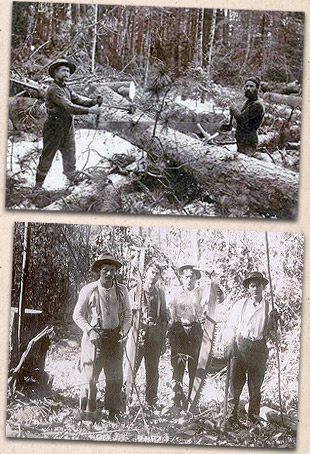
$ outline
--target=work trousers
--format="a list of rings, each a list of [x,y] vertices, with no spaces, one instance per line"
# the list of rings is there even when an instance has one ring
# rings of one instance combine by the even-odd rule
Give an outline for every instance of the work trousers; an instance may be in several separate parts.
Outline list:
[[[229,396],[228,403],[228,411],[231,416],[236,417],[241,393],[247,377],[249,396],[249,403],[248,416],[258,416],[260,411],[261,395],[261,388],[264,378],[268,356],[268,349],[265,340],[256,341],[252,341],[239,336],[235,343],[232,358]]]
[[[138,346],[137,361],[137,369],[138,371],[143,358],[145,363],[146,383],[146,402],[150,405],[154,405],[157,401],[157,397],[159,377],[159,364],[164,338],[164,330],[161,323],[159,324],[145,327],[145,336],[143,344]]]
[[[81,390],[80,408],[83,410],[92,411],[96,411],[97,380],[103,368],[106,380],[104,404],[105,409],[118,413],[123,408],[122,396],[123,374],[123,347],[122,343],[118,342],[119,338],[118,334],[120,329],[119,327],[114,330],[105,330],[105,335],[101,337],[101,342],[100,347],[95,348],[94,344],[90,341],[88,335],[84,333],[82,338],[81,349],[81,364],[83,373],[87,384]]]
[[[63,163],[63,172],[69,179],[73,177],[76,171],[75,129],[74,128],[73,117],[66,113],[60,113],[58,114],[49,114],[47,119],[43,127],[43,150],[38,165],[36,177],[36,182],[43,182],[52,165],[57,150],[61,151]]]
[[[190,394],[194,379],[198,361],[199,354],[203,333],[200,323],[196,322],[186,326],[179,322],[172,323],[169,333],[169,340],[171,348],[171,362],[173,370],[173,380],[182,384],[186,363],[188,363],[189,383],[189,396]]]
[[[257,144],[253,144],[239,143],[237,141],[237,151],[240,153],[242,153],[250,157],[253,157],[255,154],[257,150]]]

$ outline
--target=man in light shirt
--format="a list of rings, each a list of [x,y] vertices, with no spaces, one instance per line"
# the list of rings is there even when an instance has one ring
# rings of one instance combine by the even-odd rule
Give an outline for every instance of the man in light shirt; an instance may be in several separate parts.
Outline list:
[[[238,407],[241,393],[247,377],[248,382],[249,396],[248,421],[257,422],[259,419],[261,396],[261,388],[264,378],[268,353],[268,349],[266,345],[266,339],[272,332],[276,331],[276,321],[279,317],[278,311],[274,310],[270,311],[269,303],[264,297],[264,290],[268,283],[268,281],[260,272],[256,271],[248,274],[242,283],[247,290],[247,296],[235,304],[232,309],[229,316],[225,332],[226,341],[228,345],[227,350],[227,356],[231,356],[231,369],[230,386],[228,402],[228,410],[227,429],[234,428],[238,423]]]
[[[122,403],[121,392],[123,384],[123,351],[122,340],[126,337],[131,325],[131,311],[128,292],[125,286],[117,282],[115,273],[123,265],[108,252],[104,252],[93,264],[92,271],[99,274],[99,279],[84,286],[81,291],[73,315],[73,319],[83,332],[81,347],[81,364],[87,386],[81,388],[80,407],[77,417],[78,420],[95,420],[99,418],[96,408],[97,381],[103,367],[106,380],[104,408],[109,411],[109,420],[116,422],[122,409]]]
[[[171,348],[171,362],[173,370],[174,405],[178,408],[186,408],[187,400],[183,391],[183,379],[186,363],[188,364],[189,382],[189,388],[188,397],[190,394],[196,370],[203,333],[201,322],[204,317],[207,310],[208,298],[208,293],[206,288],[196,286],[197,281],[201,278],[201,272],[193,265],[183,265],[178,269],[180,280],[182,285],[175,292],[170,302],[169,307],[171,322],[171,326],[169,332],[169,340]]]

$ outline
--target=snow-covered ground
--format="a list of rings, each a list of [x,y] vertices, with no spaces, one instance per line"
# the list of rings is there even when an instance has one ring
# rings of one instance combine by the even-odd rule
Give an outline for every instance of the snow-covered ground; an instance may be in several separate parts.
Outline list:
[[[80,171],[87,171],[88,168],[97,167],[105,168],[109,166],[109,159],[115,154],[140,154],[134,146],[125,140],[111,133],[100,130],[93,130],[81,129],[76,131],[76,146],[77,168]],[[21,170],[21,160],[33,150],[38,149],[42,150],[43,145],[42,140],[35,142],[28,140],[24,140],[16,142],[9,141],[7,159],[7,170],[12,171],[13,175]],[[67,186],[68,182],[66,178],[63,174],[61,153],[58,151],[54,159],[53,164],[47,176],[44,185],[44,189],[53,190],[61,189]],[[38,163],[38,158],[30,160],[29,165],[23,167],[23,177],[25,181],[24,185],[30,187],[34,185],[36,168]]]
[[[229,111],[228,109],[223,111],[223,108],[219,107],[216,106],[213,100],[211,101],[206,101],[203,103],[197,100],[191,99],[182,100],[180,95],[178,97],[174,99],[174,102],[185,107],[186,107],[194,112],[198,113],[202,113],[202,112],[206,113],[209,112],[222,113],[227,116],[228,119],[229,117]]]

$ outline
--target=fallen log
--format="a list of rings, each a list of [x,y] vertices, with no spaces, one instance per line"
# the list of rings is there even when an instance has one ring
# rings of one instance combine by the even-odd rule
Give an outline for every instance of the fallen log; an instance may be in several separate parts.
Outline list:
[[[239,154],[232,157],[232,153],[223,147],[207,144],[172,129],[163,124],[158,124],[154,133],[154,122],[141,111],[131,115],[123,111],[111,111],[107,109],[100,117],[98,127],[116,134],[143,150],[158,156],[163,156],[182,165],[182,169],[186,171],[220,204],[228,206],[224,215],[238,217],[273,217],[291,219],[297,218],[298,189],[299,177],[297,173],[273,164]],[[123,98],[111,90],[106,88],[100,93],[104,98],[104,103],[123,105]],[[85,119],[85,124],[93,128],[93,119]]]
[[[266,101],[279,104],[284,104],[288,105],[293,108],[300,107],[301,109],[302,103],[302,97],[275,93],[265,93],[262,98]]]

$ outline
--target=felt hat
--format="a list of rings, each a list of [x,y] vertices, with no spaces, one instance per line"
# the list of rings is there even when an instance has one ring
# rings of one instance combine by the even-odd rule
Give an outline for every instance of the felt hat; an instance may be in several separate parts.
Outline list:
[[[260,272],[256,271],[255,272],[251,272],[247,274],[247,275],[243,281],[243,284],[247,289],[251,280],[256,280],[260,281],[265,287],[269,282]]]
[[[261,79],[257,76],[254,75],[245,79],[245,84],[248,81],[254,82],[257,86],[257,88],[259,88],[261,83]]]
[[[92,271],[95,272],[99,272],[100,270],[101,265],[105,264],[114,265],[118,269],[122,267],[123,265],[122,263],[115,259],[115,257],[110,253],[106,251],[102,254],[101,254],[97,260],[95,260],[92,266]]]
[[[69,67],[71,76],[75,71],[76,69],[76,65],[73,63],[65,59],[57,59],[49,66],[48,71],[49,75],[53,78],[54,78],[54,73],[56,69],[60,66],[65,66]]]
[[[198,269],[193,265],[189,264],[185,264],[178,268],[178,273],[181,274],[185,269],[189,269],[195,272],[197,280],[201,278],[201,273],[199,269]]]

